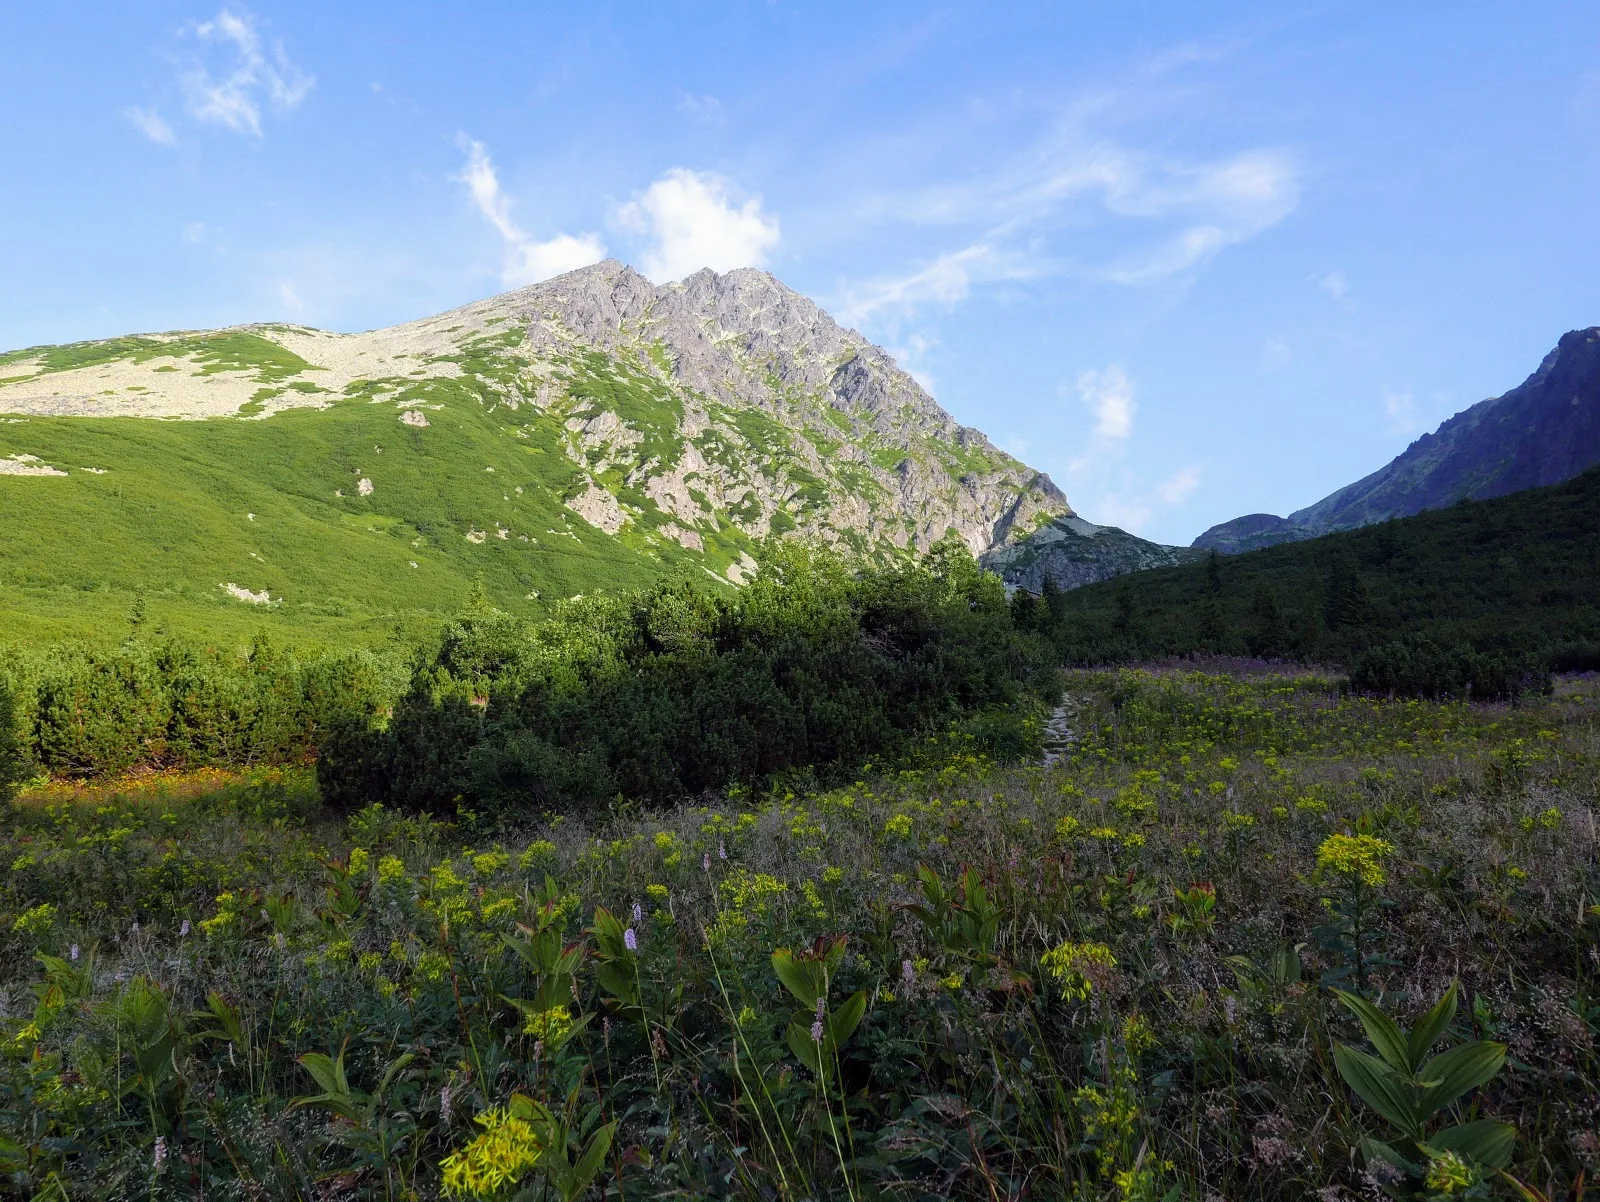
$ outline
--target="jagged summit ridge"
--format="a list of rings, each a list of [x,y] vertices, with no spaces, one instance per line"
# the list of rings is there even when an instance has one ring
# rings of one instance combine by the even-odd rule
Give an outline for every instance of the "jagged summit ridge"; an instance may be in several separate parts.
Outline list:
[[[785,392],[832,395],[840,410],[870,416],[886,432],[908,419],[927,436],[957,439],[976,447],[993,446],[980,431],[958,425],[888,354],[855,331],[840,326],[823,308],[761,269],[743,268],[720,274],[704,268],[681,281],[658,286],[618,260],[608,260],[466,307],[461,313],[508,313],[528,322],[529,348],[557,352],[575,342],[648,357],[650,345],[658,342],[668,347],[674,380],[724,404],[755,404],[777,411]]]
[[[975,554],[1003,546],[1071,509],[1053,482],[952,419],[887,353],[763,271],[702,272],[659,287],[620,262],[608,261],[417,321],[352,335],[278,324],[121,338],[0,354],[0,413],[56,417],[270,418],[287,409],[329,410],[355,402],[393,406],[422,453],[443,442],[440,423],[487,421],[516,451],[520,482],[505,514],[460,514],[461,538],[539,541],[560,528],[519,525],[514,507],[540,496],[629,553],[653,560],[688,552],[719,577],[742,580],[766,536],[794,531],[873,555],[925,548],[954,528]],[[373,474],[359,495],[377,506],[387,494],[384,479]],[[327,490],[343,503],[346,489]]]

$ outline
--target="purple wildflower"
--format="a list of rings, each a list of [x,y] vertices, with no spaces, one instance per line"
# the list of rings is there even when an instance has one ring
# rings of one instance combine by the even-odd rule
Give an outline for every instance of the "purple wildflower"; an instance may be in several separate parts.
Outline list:
[[[452,1096],[451,1086],[446,1084],[441,1087],[440,1094],[440,1121],[442,1125],[447,1125],[450,1119]]]
[[[69,959],[74,962],[78,960],[80,953],[79,944],[73,943],[70,948]]]
[[[901,973],[901,977],[903,982],[906,987],[911,987],[915,982],[915,971],[913,963],[910,959],[902,960]]]
[[[635,924],[642,922],[643,913],[641,904],[635,901],[632,906],[632,916]]]
[[[637,937],[633,928],[631,927],[625,930],[624,935],[624,944],[626,949],[631,952],[636,952],[638,945]]]
[[[824,1036],[824,1029],[822,1021],[818,1020],[813,1023],[811,1029],[811,1036],[814,1042],[821,1044]]]
[[[191,928],[191,924],[189,919],[185,918],[182,922],[179,933],[180,937],[186,937],[190,934]]]
[[[725,842],[719,841],[719,859],[725,861],[728,859]]]
[[[708,872],[710,871],[710,857],[708,852],[703,855],[702,865],[703,871]]]
[[[155,1141],[153,1155],[153,1168],[156,1173],[160,1171],[167,1156],[167,1145],[164,1136],[157,1136]]]

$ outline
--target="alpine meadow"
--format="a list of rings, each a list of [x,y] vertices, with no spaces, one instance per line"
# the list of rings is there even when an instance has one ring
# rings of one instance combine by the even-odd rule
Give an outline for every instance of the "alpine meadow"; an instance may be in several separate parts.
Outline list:
[[[18,75],[4,80],[0,384],[0,1198],[82,1200],[969,1202],[1585,1202],[1600,1168],[1600,328],[1592,322],[1596,14],[1555,0],[1532,13],[1085,12],[938,8],[393,12],[278,4],[0,16]]]

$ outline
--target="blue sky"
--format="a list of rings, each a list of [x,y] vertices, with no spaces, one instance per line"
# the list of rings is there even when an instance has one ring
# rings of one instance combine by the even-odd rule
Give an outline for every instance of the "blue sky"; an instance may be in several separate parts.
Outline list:
[[[0,347],[276,318],[353,331],[434,313],[606,253],[667,279],[701,266],[762,265],[895,353],[955,416],[1052,475],[1083,515],[1176,543],[1241,512],[1289,512],[1374,469],[1452,412],[1518,384],[1566,329],[1600,323],[1600,6],[1593,4],[692,4],[156,3],[0,7],[0,93]]]

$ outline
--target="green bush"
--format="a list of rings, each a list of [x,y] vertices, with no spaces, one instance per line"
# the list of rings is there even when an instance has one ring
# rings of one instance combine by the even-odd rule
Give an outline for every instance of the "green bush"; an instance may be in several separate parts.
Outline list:
[[[320,775],[329,800],[344,807],[381,798],[414,810],[588,810],[618,795],[656,802],[755,781],[798,767],[858,764],[913,735],[1047,687],[1055,678],[1044,640],[1017,630],[998,579],[983,573],[959,543],[945,543],[920,563],[856,568],[831,553],[792,544],[771,547],[760,577],[736,597],[710,593],[686,577],[664,582],[644,593],[572,603],[547,623],[532,627],[479,603],[446,628],[438,653],[420,666],[385,729],[350,723],[327,741]],[[995,744],[1025,746],[1025,735],[995,728]]]
[[[132,638],[115,647],[80,643],[8,659],[11,755],[54,776],[98,778],[135,768],[186,768],[310,762],[319,744],[347,725],[371,726],[405,684],[394,660],[363,650],[324,653],[304,663],[260,636],[241,654],[221,652],[171,638],[150,643]]]
[[[14,795],[17,785],[26,777],[27,773],[17,729],[17,719],[12,682],[0,672],[0,803],[6,802]]]

